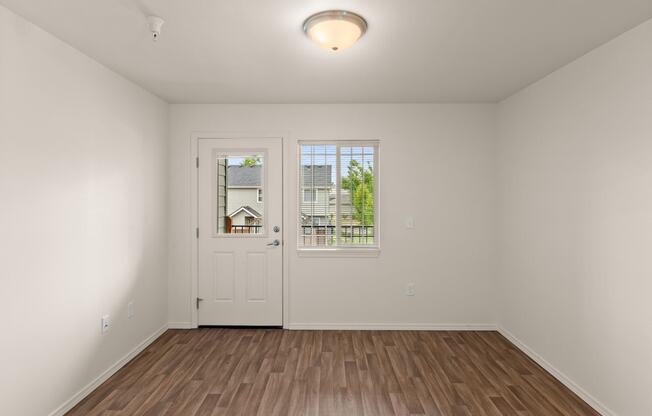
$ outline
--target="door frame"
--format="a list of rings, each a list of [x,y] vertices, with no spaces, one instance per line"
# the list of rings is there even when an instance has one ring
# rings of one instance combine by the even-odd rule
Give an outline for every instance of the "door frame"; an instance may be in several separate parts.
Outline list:
[[[286,330],[289,320],[289,249],[288,239],[294,231],[285,229],[291,222],[288,217],[285,189],[290,189],[288,173],[293,170],[285,168],[286,163],[292,160],[290,155],[286,154],[293,147],[287,144],[289,135],[287,132],[276,133],[226,132],[196,132],[191,135],[190,142],[190,157],[188,161],[190,198],[190,228],[189,232],[191,241],[191,295],[189,301],[189,306],[191,310],[191,318],[190,329],[198,328],[198,311],[196,307],[196,301],[198,294],[198,283],[199,275],[198,271],[199,255],[198,240],[196,231],[199,226],[199,218],[198,214],[199,206],[199,179],[197,161],[199,154],[199,140],[204,139],[258,139],[271,138],[280,139],[281,143],[282,187],[281,191],[282,211],[283,242],[282,265],[282,325]]]

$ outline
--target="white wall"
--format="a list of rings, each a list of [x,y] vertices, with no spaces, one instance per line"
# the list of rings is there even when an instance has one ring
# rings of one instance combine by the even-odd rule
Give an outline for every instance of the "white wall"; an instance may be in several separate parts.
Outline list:
[[[324,138],[380,139],[381,254],[378,258],[352,259],[298,258],[296,251],[296,223],[286,224],[286,249],[290,252],[289,325],[312,324],[491,324],[495,322],[493,307],[495,195],[494,147],[495,105],[170,105],[170,188],[169,305],[170,321],[182,325],[191,322],[191,299],[190,255],[192,233],[190,221],[190,137],[193,132],[237,132],[265,134],[288,133],[285,164],[289,172],[295,172],[296,140]],[[296,177],[291,173],[291,189],[286,189],[285,202],[291,217],[296,218]],[[416,282],[416,297],[406,297],[403,292],[406,282]],[[405,229],[403,219],[414,215],[417,226],[412,230]]]
[[[0,314],[3,323],[0,350],[0,415],[41,416],[49,414],[167,322],[166,310],[167,290],[166,266],[167,104],[0,6]],[[100,317],[109,312],[114,324],[108,335],[100,335]],[[127,321],[127,302],[135,300],[136,318]]]
[[[499,107],[501,197],[499,207],[502,240],[500,322],[506,329],[616,414],[623,416],[644,416],[652,413],[652,156],[652,21],[648,21],[505,101]]]

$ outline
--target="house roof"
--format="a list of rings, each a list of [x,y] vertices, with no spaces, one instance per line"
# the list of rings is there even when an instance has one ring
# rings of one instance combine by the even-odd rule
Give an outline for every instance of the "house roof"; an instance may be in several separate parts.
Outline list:
[[[255,218],[260,218],[263,216],[257,211],[249,206],[241,206],[241,207],[237,209],[232,213],[228,217],[232,217],[236,215],[242,211],[244,211]]]
[[[304,165],[302,173],[303,173],[303,187],[329,187],[332,182],[332,165]]]
[[[258,165],[254,166],[248,166],[230,165],[228,168],[228,187],[260,187],[262,180],[262,166]],[[329,187],[332,182],[332,165],[308,165],[302,167],[303,171],[303,187]]]
[[[249,166],[230,165],[228,168],[228,187],[261,187],[262,165]]]

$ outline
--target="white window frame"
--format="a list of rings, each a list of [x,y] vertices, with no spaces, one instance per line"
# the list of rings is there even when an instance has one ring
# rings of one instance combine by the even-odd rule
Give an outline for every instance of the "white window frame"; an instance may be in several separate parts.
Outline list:
[[[297,141],[297,181],[297,219],[297,252],[300,257],[377,257],[380,253],[380,178],[380,166],[379,162],[380,140],[328,140],[311,139]],[[335,145],[337,149],[336,154],[336,187],[338,195],[336,207],[336,245],[329,247],[314,247],[300,245],[302,232],[301,215],[301,201],[308,204],[315,201],[305,201],[301,180],[301,145]],[[374,245],[339,245],[340,234],[341,174],[340,147],[374,147]]]
[[[257,188],[257,203],[262,203],[263,201],[263,189],[261,188]]]

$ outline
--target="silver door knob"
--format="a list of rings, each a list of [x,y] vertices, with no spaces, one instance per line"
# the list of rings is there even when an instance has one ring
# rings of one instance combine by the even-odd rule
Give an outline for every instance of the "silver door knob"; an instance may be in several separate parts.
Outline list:
[[[267,244],[267,246],[278,246],[280,245],[280,241],[277,239],[273,241],[272,242]]]

